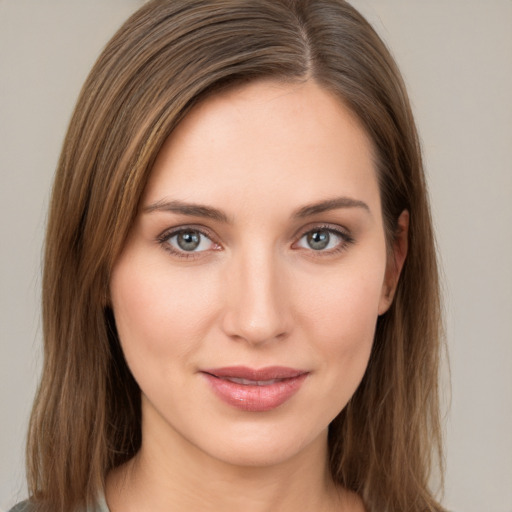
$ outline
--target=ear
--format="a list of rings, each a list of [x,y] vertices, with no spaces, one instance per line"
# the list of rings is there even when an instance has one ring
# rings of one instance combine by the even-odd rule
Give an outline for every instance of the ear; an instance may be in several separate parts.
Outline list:
[[[400,215],[397,222],[397,228],[392,241],[391,253],[389,254],[386,269],[379,306],[379,315],[383,314],[388,310],[392,303],[402,269],[407,255],[408,247],[409,215],[409,211],[405,210]]]

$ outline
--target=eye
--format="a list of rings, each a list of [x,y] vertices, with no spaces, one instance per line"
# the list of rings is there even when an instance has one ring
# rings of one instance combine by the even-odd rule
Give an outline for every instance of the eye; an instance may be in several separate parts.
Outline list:
[[[339,230],[329,227],[318,227],[303,234],[296,245],[301,248],[308,249],[318,252],[329,252],[327,253],[337,252],[344,249],[349,244],[353,242],[353,239],[347,234]]]
[[[219,248],[218,244],[214,243],[207,235],[198,229],[190,228],[186,228],[164,233],[159,239],[159,241],[164,247],[164,248],[172,253],[182,257],[189,257],[194,253],[198,253],[211,250],[215,250]]]

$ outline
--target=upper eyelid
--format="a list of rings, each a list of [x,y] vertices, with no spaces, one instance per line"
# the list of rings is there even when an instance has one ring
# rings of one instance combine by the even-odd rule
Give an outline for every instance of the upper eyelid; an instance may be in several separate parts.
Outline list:
[[[307,234],[315,230],[324,230],[332,232],[343,237],[343,238],[352,240],[350,230],[343,226],[329,223],[316,222],[302,227],[294,232],[292,237],[295,243],[301,239]],[[158,241],[163,242],[176,235],[187,230],[196,231],[203,235],[216,244],[222,245],[218,236],[205,226],[194,224],[187,224],[169,228],[163,231],[157,238]]]
[[[298,230],[296,232],[294,236],[299,239],[308,233],[317,230],[324,230],[333,232],[341,235],[347,237],[351,237],[351,231],[347,228],[343,226],[335,224],[318,222],[320,223],[314,223]]]
[[[183,225],[180,226],[169,228],[163,231],[157,238],[160,240],[165,240],[173,236],[185,231],[196,231],[210,239],[213,242],[215,242],[215,235],[212,235],[211,230],[203,226],[191,225]]]
[[[156,240],[159,246],[177,258],[185,260],[194,260],[201,257],[202,253],[207,253],[210,249],[198,251],[188,251],[175,247],[174,244],[170,243],[170,239],[178,235],[183,232],[190,231],[195,231],[207,238],[218,249],[219,243],[214,240],[212,236],[204,231],[209,231],[202,228],[198,228],[197,226],[179,226],[181,227],[170,228],[161,233]]]

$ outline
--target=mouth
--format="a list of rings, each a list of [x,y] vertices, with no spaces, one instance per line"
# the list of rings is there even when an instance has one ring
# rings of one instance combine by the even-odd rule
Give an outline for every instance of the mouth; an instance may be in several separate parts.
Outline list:
[[[205,378],[218,398],[224,402],[241,410],[252,412],[262,412],[274,409],[285,403],[298,392],[309,372],[286,367],[280,367],[276,366],[259,369],[254,369],[240,366],[211,369],[207,369],[200,372]]]

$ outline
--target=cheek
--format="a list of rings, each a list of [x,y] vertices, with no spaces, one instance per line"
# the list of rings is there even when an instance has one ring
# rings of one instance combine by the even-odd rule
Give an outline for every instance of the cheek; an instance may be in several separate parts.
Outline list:
[[[373,343],[384,274],[384,265],[379,260],[372,266],[366,266],[359,268],[347,267],[322,279],[323,286],[310,289],[308,293],[302,293],[300,309],[308,339],[312,340],[321,358],[319,365],[326,378],[326,387],[333,393],[328,397],[336,407],[332,414],[337,414],[346,404],[357,388],[366,370]],[[363,272],[361,268],[369,269]]]
[[[378,259],[373,264],[359,265],[347,265],[325,273],[317,278],[317,286],[310,286],[311,283],[304,283],[302,292],[296,294],[300,299],[300,307],[302,314],[308,317],[311,328],[318,329],[329,338],[335,333],[344,334],[351,339],[354,334],[354,341],[357,341],[357,333],[360,333],[362,338],[367,338],[363,334],[373,333],[378,314],[382,293],[385,265]]]
[[[206,280],[197,275],[192,280],[189,273],[173,269],[164,263],[125,258],[116,265],[111,280],[111,293],[115,319],[119,337],[127,362],[145,360],[149,357],[161,362],[165,356],[173,356],[165,361],[176,361],[196,350],[209,328],[214,312],[214,305],[218,303],[215,294],[218,289],[212,279]]]

